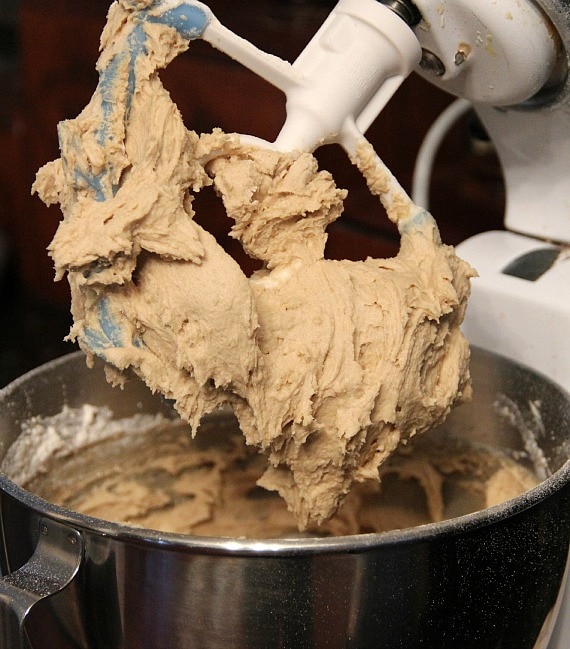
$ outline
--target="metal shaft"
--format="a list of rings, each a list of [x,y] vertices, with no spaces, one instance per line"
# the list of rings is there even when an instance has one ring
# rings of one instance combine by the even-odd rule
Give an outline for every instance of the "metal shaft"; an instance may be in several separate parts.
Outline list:
[[[383,4],[392,10],[406,22],[409,26],[413,26],[419,23],[421,19],[421,15],[418,9],[411,0],[378,0]]]

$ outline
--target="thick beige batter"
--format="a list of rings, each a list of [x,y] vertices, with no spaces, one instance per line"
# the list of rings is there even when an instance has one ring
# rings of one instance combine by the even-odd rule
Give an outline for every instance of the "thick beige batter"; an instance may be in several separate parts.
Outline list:
[[[2,470],[18,484],[49,501],[90,516],[166,532],[227,537],[272,538],[297,535],[295,520],[280,497],[255,485],[264,468],[264,457],[246,445],[235,420],[228,412],[206,418],[194,440],[186,423],[147,415],[114,420],[110,411],[86,405],[80,409],[66,409],[53,417],[30,419],[2,462]],[[355,485],[337,513],[319,526],[311,525],[306,533],[310,535],[341,535],[385,531],[445,520],[496,505],[522,494],[539,482],[532,472],[501,451],[449,436],[426,434],[399,448],[380,468],[381,482],[369,481]]]
[[[59,125],[62,158],[40,169],[34,188],[47,203],[60,203],[64,217],[50,247],[58,279],[67,272],[72,291],[73,337],[90,357],[100,355],[108,364],[110,379],[119,384],[130,367],[154,390],[175,401],[178,412],[196,430],[203,415],[227,403],[234,408],[247,443],[267,457],[267,469],[258,484],[281,493],[301,528],[330,519],[355,482],[378,478],[378,469],[402,442],[443,420],[455,402],[469,395],[468,346],[460,331],[473,270],[441,242],[434,220],[392,189],[387,172],[363,142],[355,161],[401,231],[401,249],[396,258],[357,262],[324,260],[326,226],[340,216],[345,195],[309,153],[283,154],[242,145],[238,136],[216,132],[199,136],[188,130],[155,71],[188,46],[175,29],[141,17],[148,2],[120,1],[111,8],[98,67],[102,78],[93,98],[78,118]],[[264,268],[249,279],[207,232],[193,221],[192,195],[213,182],[235,224],[232,233],[250,255],[264,262]],[[143,37],[145,46],[136,56],[128,54]]]

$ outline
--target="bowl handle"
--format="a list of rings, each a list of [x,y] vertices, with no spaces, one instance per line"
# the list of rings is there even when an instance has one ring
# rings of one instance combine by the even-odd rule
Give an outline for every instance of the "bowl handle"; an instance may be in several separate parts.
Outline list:
[[[25,626],[25,618],[36,603],[59,592],[69,585],[77,573],[83,556],[83,543],[81,535],[78,531],[49,519],[41,518],[39,524],[39,540],[33,555],[25,565],[0,579],[0,649],[25,649],[29,647]]]

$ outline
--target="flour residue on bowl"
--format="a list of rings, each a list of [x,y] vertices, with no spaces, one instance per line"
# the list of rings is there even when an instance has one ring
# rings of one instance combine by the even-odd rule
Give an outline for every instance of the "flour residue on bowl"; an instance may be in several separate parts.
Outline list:
[[[540,404],[533,401],[527,403],[528,412],[524,413],[516,402],[505,395],[499,395],[494,405],[498,415],[511,426],[518,431],[526,453],[532,464],[537,477],[541,480],[548,478],[552,473],[545,455],[539,444],[540,438],[544,438],[546,434],[540,411]]]
[[[49,501],[90,516],[160,531],[211,536],[263,538],[298,536],[297,522],[280,497],[256,485],[264,470],[265,460],[256,450],[246,445],[234,417],[224,411],[207,419],[195,438],[186,422],[157,415],[141,414],[117,420],[109,409],[85,405],[79,409],[66,408],[56,416],[30,419],[2,463],[3,472],[21,486]],[[467,441],[431,439],[428,434],[394,455],[382,468],[380,483],[373,481],[358,484],[338,513],[323,525],[310,528],[307,534],[334,535],[388,531],[443,520],[495,505],[520,495],[537,484],[538,480],[531,472],[503,453]]]
[[[23,422],[21,428],[21,433],[17,440],[8,450],[0,468],[13,481],[22,486],[34,478],[47,473],[51,470],[54,462],[68,458],[81,450],[110,439],[123,439],[168,421],[163,415],[142,413],[118,420],[114,419],[112,411],[106,407],[96,407],[86,403],[81,408],[64,407],[60,413],[49,417],[33,417]]]

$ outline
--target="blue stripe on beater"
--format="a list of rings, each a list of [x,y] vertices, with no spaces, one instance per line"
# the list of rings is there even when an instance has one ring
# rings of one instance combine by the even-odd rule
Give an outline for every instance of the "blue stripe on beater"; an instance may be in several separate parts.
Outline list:
[[[136,67],[137,59],[148,54],[147,45],[148,37],[144,28],[144,23],[162,24],[176,29],[183,38],[192,40],[200,37],[211,19],[204,9],[190,2],[184,2],[178,6],[166,10],[161,14],[152,15],[147,9],[137,12],[131,32],[127,36],[123,50],[114,56],[105,68],[100,72],[97,90],[101,98],[102,119],[96,131],[96,141],[101,147],[113,138],[110,127],[113,115],[119,105],[118,97],[122,94],[117,86],[118,75],[123,63],[127,60],[128,70],[124,121],[128,121],[133,98],[137,90]],[[74,173],[75,181],[84,181],[93,191],[95,200],[100,203],[113,197],[118,190],[118,186],[109,184],[108,179],[112,174],[112,161],[108,160],[106,169],[96,174],[77,167]],[[154,11],[160,8],[160,2],[154,6]]]

